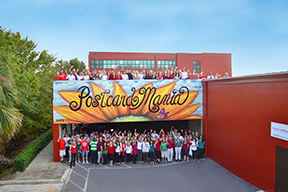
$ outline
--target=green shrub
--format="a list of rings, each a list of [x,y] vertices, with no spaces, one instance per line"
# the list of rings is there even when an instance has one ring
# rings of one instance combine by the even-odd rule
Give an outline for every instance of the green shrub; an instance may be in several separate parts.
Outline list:
[[[49,130],[33,141],[15,158],[14,170],[16,171],[20,171],[20,172],[24,171],[38,154],[43,149],[49,144],[53,137],[52,130],[53,129],[49,129]]]

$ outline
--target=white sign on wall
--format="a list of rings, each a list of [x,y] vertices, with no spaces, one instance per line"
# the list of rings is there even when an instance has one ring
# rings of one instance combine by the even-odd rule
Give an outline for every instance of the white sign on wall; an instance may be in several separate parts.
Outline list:
[[[288,141],[288,125],[283,124],[279,123],[271,122],[271,137],[273,137],[284,140]]]

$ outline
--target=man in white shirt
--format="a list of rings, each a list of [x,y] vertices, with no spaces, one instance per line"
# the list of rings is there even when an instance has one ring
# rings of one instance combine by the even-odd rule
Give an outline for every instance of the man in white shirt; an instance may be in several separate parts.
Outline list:
[[[72,71],[70,71],[70,73],[66,78],[66,80],[71,81],[75,81],[75,76],[74,76]]]
[[[207,78],[208,79],[214,79],[214,77],[211,71],[209,75]]]
[[[158,139],[159,136],[156,132],[156,130],[153,130],[155,131],[151,134],[154,141],[156,136]]]
[[[181,74],[182,79],[188,79],[188,73],[187,73],[185,68],[183,68],[183,72]]]

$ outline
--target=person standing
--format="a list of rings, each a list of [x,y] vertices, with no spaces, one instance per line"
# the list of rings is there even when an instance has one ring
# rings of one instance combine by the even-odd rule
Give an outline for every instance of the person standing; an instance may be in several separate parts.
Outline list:
[[[121,163],[124,163],[125,161],[125,151],[126,145],[125,140],[123,137],[121,144],[121,149],[122,147],[121,152],[122,150],[120,157],[121,155]]]
[[[103,163],[102,151],[104,143],[102,136],[100,136],[97,144],[98,158],[97,163],[99,164],[102,157],[102,161],[101,162]]]
[[[137,142],[137,152],[138,162],[141,163],[142,163],[142,146],[143,142],[141,137],[139,137],[139,140]]]
[[[182,141],[179,137],[179,135],[177,135],[177,138],[175,140],[175,161],[179,161],[177,160],[181,161],[181,151],[183,142]]]
[[[97,145],[98,141],[97,141],[95,136],[92,136],[92,139],[90,141],[90,147],[91,147],[90,151],[91,155],[91,162],[92,164],[96,163],[95,164],[97,163],[97,158],[98,160],[97,155],[98,157],[97,149]]]
[[[173,155],[173,151],[175,146],[175,142],[173,140],[171,136],[170,135],[168,142],[168,163],[172,163]]]
[[[122,149],[119,141],[117,141],[115,145],[115,149],[116,161],[116,165],[120,165],[120,158]]]
[[[192,157],[194,162],[197,157],[198,160],[197,153],[197,148],[198,144],[197,140],[199,140],[194,137],[191,142],[191,146],[190,147],[192,151]]]
[[[57,141],[59,144],[59,154],[61,162],[62,163],[64,163],[64,158],[66,150],[65,149],[65,145],[66,143],[63,136],[62,137],[60,136]]]
[[[109,165],[112,166],[113,164],[114,156],[115,148],[112,141],[110,141],[107,148],[108,156],[110,162]]]
[[[198,161],[202,158],[203,154],[203,153],[205,142],[202,135],[200,135],[198,142]]]
[[[133,146],[132,144],[133,150],[133,164],[136,164],[137,153],[138,153],[136,140],[133,140]]]
[[[71,153],[71,157],[70,168],[72,168],[72,166],[75,166],[75,161],[77,152],[76,147],[76,142],[77,141],[73,140],[70,146]]]
[[[71,136],[70,140],[68,141],[69,151],[68,149],[69,153],[69,163],[70,163],[72,158],[71,149],[72,140],[74,140],[74,136]]]
[[[64,138],[65,142],[65,158],[68,159],[69,158],[70,160],[69,155],[69,148],[70,150],[69,146],[69,142],[70,138],[68,134],[66,133]]]
[[[125,151],[126,155],[127,165],[130,165],[131,163],[131,156],[133,149],[133,147],[131,145],[131,141],[128,141],[126,148],[125,146]]]
[[[150,149],[150,146],[148,140],[147,142],[147,138],[145,138],[142,146],[143,159],[145,163],[146,164],[147,164],[148,158],[148,153]]]
[[[89,164],[88,160],[89,144],[86,137],[84,137],[84,140],[79,143],[81,146],[82,156],[82,160],[83,160],[82,164],[85,164],[85,160],[86,158],[86,163]]]
[[[152,139],[150,142],[150,147],[149,151],[150,155],[150,164],[154,164],[155,156],[155,145]]]
[[[167,145],[168,147],[168,144],[166,140],[166,138],[164,138],[163,141],[160,146],[161,148],[162,163],[167,163],[168,152],[167,149],[168,151]]]
[[[183,143],[183,151],[184,161],[187,161],[185,160],[189,161],[188,150],[189,146],[189,142],[188,142],[186,137],[185,136]]]
[[[104,141],[103,146],[104,147],[101,147],[103,161],[103,165],[106,166],[107,166],[108,161],[107,148],[108,150],[107,145]]]
[[[156,158],[157,158],[156,160],[159,164],[160,162],[161,148],[160,147],[161,143],[160,138],[156,136],[155,151],[156,149]]]
[[[214,77],[211,71],[207,78],[208,79],[214,79]]]

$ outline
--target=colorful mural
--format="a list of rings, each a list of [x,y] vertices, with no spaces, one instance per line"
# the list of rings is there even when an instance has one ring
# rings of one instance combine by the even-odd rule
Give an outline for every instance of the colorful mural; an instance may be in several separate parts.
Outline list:
[[[147,121],[178,120],[202,119],[203,114],[202,109],[202,80],[188,79],[186,80],[138,80],[114,81],[110,80],[104,81],[53,81],[53,107],[54,123],[58,124],[91,123],[116,122]]]

